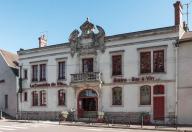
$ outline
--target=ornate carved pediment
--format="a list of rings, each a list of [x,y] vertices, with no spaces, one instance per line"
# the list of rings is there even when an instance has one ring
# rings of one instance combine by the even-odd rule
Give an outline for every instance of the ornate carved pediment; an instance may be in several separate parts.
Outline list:
[[[103,52],[105,51],[105,44],[104,40],[105,36],[105,32],[103,28],[97,25],[95,29],[94,23],[93,25],[88,19],[80,26],[81,32],[81,34],[79,34],[80,32],[76,29],[70,34],[69,39],[71,51],[71,54],[73,57],[76,52],[78,55],[89,54],[93,54],[97,53],[97,50],[99,50]]]

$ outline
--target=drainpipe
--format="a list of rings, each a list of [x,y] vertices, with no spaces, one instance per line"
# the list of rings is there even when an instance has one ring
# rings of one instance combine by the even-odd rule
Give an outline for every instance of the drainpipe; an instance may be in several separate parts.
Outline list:
[[[21,119],[22,109],[22,99],[21,101],[22,97],[22,90],[23,92],[22,83],[22,69],[23,65],[22,64],[19,66],[20,68],[19,72],[20,70],[19,76],[20,74],[19,79],[19,89],[17,95],[18,93],[18,105],[20,100],[20,110],[17,111],[20,113],[20,117]],[[18,108],[19,110],[19,107]]]

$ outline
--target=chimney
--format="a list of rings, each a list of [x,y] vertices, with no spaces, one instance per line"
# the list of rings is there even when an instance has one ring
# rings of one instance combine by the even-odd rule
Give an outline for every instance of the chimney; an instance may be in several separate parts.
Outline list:
[[[42,35],[38,38],[39,42],[39,48],[44,47],[48,46],[47,45],[47,40],[44,34]]]
[[[179,25],[183,27],[183,21],[182,17],[183,15],[182,11],[183,7],[181,2],[179,1],[178,1],[174,4],[175,12],[175,25]]]

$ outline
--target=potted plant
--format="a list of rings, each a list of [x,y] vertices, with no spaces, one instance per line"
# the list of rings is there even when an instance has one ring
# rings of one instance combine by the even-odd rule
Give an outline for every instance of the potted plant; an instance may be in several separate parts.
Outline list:
[[[100,111],[96,114],[98,114],[98,122],[103,122],[104,116],[104,112]]]
[[[150,122],[150,116],[149,112],[142,112],[141,115],[141,120],[143,117],[143,123],[145,124],[149,124]]]
[[[69,113],[67,112],[69,111],[62,111],[60,114],[60,120],[64,120],[64,122],[67,118]]]

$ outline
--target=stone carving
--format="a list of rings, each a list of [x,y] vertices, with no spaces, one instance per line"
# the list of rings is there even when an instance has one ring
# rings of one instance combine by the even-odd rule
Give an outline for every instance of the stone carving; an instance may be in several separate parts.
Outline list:
[[[78,43],[78,38],[79,32],[76,28],[70,35],[69,39],[71,50],[71,54],[74,55],[76,51]]]
[[[89,54],[93,54],[97,53],[97,50],[100,50],[102,53],[105,52],[105,32],[103,28],[99,26],[96,26],[96,28],[98,31],[98,33],[95,33],[95,28],[93,24],[89,22],[88,18],[80,27],[81,31],[81,33],[79,36],[79,31],[77,29],[72,32],[69,37],[70,46],[71,50],[71,54],[73,57],[76,52],[78,55]]]

